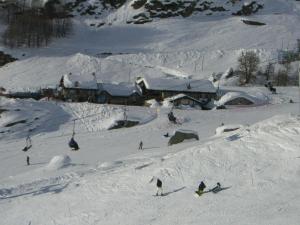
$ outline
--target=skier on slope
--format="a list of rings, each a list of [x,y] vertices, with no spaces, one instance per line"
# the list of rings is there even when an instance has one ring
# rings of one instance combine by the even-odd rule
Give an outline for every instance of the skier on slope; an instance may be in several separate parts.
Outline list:
[[[156,196],[161,195],[159,196],[163,196],[162,182],[159,178],[155,177],[153,177],[150,181],[149,183],[154,182],[152,181],[156,180],[156,184],[157,188]]]
[[[30,164],[30,157],[28,155],[26,158],[27,165],[29,166]]]
[[[217,193],[222,190],[221,186],[222,185],[218,182],[215,187],[209,190],[210,191],[216,194]]]
[[[143,143],[144,142],[140,141],[139,146],[138,150],[139,148],[139,150],[143,150]]]
[[[163,195],[162,182],[161,180],[157,178],[157,184],[156,182],[157,190],[156,196],[158,196],[159,192],[160,192],[161,197]]]
[[[198,187],[198,190],[196,192],[199,196],[203,194],[204,190],[206,187],[205,183],[202,181],[201,181]]]

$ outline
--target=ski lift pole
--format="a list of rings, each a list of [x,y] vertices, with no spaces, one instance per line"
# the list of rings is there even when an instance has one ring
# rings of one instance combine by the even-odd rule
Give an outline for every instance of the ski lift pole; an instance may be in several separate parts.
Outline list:
[[[298,115],[300,118],[300,63],[299,61],[298,72],[298,83],[299,87],[298,85],[299,97],[299,110]]]
[[[72,120],[74,121],[73,126],[72,134],[72,138],[74,138],[75,134],[75,127],[76,119]]]

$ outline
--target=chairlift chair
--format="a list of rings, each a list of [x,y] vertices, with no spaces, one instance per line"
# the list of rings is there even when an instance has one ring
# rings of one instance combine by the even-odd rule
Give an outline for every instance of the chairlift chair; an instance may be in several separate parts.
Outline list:
[[[74,138],[75,134],[75,121],[77,120],[74,120],[73,129],[72,136],[68,144],[71,149],[76,151],[79,150],[79,146],[77,142],[76,142]]]
[[[168,112],[168,118],[170,122],[176,123],[176,118],[173,113],[172,110],[169,114]]]

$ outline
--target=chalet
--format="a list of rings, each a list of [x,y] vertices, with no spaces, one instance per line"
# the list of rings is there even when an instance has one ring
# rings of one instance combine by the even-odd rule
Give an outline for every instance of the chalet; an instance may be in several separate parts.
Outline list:
[[[59,97],[63,99],[64,100],[66,100],[74,102],[81,102],[86,101],[95,102],[98,91],[98,87],[97,82],[94,76],[91,75],[87,76],[89,75],[80,76],[69,73],[70,74],[63,75],[60,81],[59,88],[60,86],[60,92]]]
[[[196,100],[207,99],[214,99],[216,96],[216,89],[213,85],[211,81],[207,80],[182,79],[157,78],[139,77],[136,81],[136,85],[140,87],[142,94],[146,100],[151,99],[155,99],[159,101],[172,96],[180,94],[184,94]]]
[[[201,101],[193,98],[187,95],[183,94],[179,94],[165,99],[164,101],[172,103],[174,107],[180,107],[178,108],[185,107],[202,108],[202,105],[205,104]]]
[[[143,99],[140,92],[139,88],[132,84],[126,83],[115,84],[109,83],[98,83],[98,94],[96,100],[97,103],[119,104],[126,105],[143,105]]]

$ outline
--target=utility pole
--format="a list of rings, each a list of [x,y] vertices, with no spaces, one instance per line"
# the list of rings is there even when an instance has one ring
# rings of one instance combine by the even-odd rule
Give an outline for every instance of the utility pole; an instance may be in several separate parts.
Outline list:
[[[128,79],[128,83],[130,83],[131,77],[131,63],[129,63],[130,67],[129,68],[129,72],[128,77],[129,75]]]
[[[202,72],[204,68],[204,59],[205,55],[203,55],[202,60]]]
[[[298,77],[298,84],[299,86],[298,85],[299,97],[299,114],[298,114],[300,117],[300,63],[299,61],[298,74],[299,72]]]

